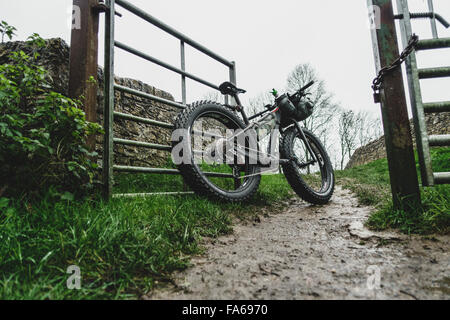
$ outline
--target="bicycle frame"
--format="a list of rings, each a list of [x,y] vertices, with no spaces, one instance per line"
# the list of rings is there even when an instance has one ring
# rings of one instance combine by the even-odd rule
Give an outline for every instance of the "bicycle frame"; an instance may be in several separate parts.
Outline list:
[[[276,125],[271,130],[267,156],[268,155],[271,159],[273,155],[271,145],[273,141],[275,132],[279,132],[282,134],[282,129],[279,124],[280,122],[280,113],[278,112],[278,108],[268,109],[254,115],[250,117],[247,117],[243,106],[242,106],[238,95],[234,93],[233,97],[237,104],[235,109],[240,112],[245,123],[247,127],[241,131],[226,139],[227,143],[232,141],[241,134],[245,133],[254,127],[257,127],[264,123],[265,119],[270,115],[269,112],[276,114]],[[297,159],[278,159],[279,164],[287,162],[291,160],[297,161],[297,164],[301,167],[307,166],[314,163],[319,162],[320,166],[324,164],[316,156],[309,143],[299,123],[295,121],[294,124],[302,139],[305,143],[307,150],[310,154],[312,156],[312,160],[307,163],[299,163]],[[255,151],[253,150],[245,150],[248,148],[244,147],[244,152],[240,148],[235,149],[237,153],[245,157],[245,159],[250,158],[249,151]],[[259,117],[263,117],[261,119],[255,122],[249,122],[252,120]],[[259,150],[259,142],[257,139],[258,148]],[[257,152],[259,155],[261,151],[257,150]],[[262,116],[267,115],[264,117]]]
[[[267,173],[276,174],[282,166],[282,172],[293,190],[304,200],[314,204],[326,204],[330,199],[334,189],[334,178],[332,166],[327,153],[319,139],[311,132],[300,127],[300,122],[310,116],[314,105],[309,99],[301,100],[308,94],[304,91],[314,83],[312,81],[293,95],[286,93],[279,96],[276,90],[272,92],[276,100],[264,110],[248,118],[237,95],[246,91],[229,82],[223,82],[219,88],[220,92],[233,98],[237,105],[223,105],[210,101],[202,101],[195,103],[189,108],[180,113],[175,122],[173,141],[176,161],[183,160],[175,164],[190,187],[199,194],[217,199],[238,202],[246,201],[254,195],[261,181],[261,176]],[[233,179],[231,180],[213,179],[209,177]],[[242,119],[237,114],[238,110],[242,114]],[[266,140],[270,136],[270,143]],[[277,136],[280,131],[282,136]]]

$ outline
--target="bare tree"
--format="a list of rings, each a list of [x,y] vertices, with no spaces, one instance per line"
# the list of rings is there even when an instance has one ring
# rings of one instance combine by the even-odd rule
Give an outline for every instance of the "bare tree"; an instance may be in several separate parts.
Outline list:
[[[202,97],[203,100],[206,100],[220,103],[224,103],[224,97],[219,91],[215,90],[210,90],[212,91],[209,91],[205,94]]]
[[[356,123],[355,124],[357,127],[358,140],[357,147],[365,146],[370,142],[376,139],[382,135],[382,131],[381,122],[379,118],[374,117],[366,111],[360,111],[355,115],[356,119]]]
[[[351,110],[342,110],[339,114],[339,133],[340,155],[340,163],[341,171],[344,167],[345,161],[350,159],[357,148],[364,146],[382,135],[381,122],[379,118],[375,118],[370,114],[364,111],[355,112]]]
[[[265,106],[271,104],[271,106],[274,102],[274,97],[271,93],[271,89],[264,92],[249,100],[249,107],[247,111],[250,115],[263,111]]]
[[[357,143],[358,124],[359,120],[358,118],[352,110],[345,110],[340,113],[339,124],[339,130],[341,153],[341,161],[340,166],[342,171],[343,170],[346,157],[350,159],[352,152],[356,149]]]
[[[289,75],[287,81],[287,91],[293,93],[311,81],[315,81],[315,85],[309,89],[310,94],[309,97],[315,105],[313,114],[308,118],[304,122],[305,127],[319,137],[323,144],[326,146],[335,125],[335,119],[339,109],[339,106],[332,101],[333,95],[326,90],[325,83],[323,80],[319,79],[315,70],[310,64],[299,64]]]

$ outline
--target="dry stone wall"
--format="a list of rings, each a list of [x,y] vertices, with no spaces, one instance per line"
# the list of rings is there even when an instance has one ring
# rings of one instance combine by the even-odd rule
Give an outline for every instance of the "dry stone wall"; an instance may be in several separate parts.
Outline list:
[[[346,168],[350,168],[368,163],[372,161],[386,157],[385,140],[384,136],[383,136],[371,142],[365,146],[361,147],[355,151],[347,165]],[[443,112],[445,113],[427,114],[426,117],[427,131],[429,135],[450,134],[450,112]],[[412,130],[413,141],[415,146],[415,138],[414,127],[411,119],[410,123]]]
[[[37,64],[42,66],[49,71],[51,85],[54,91],[67,95],[69,78],[69,47],[62,39],[56,38],[47,40],[44,48],[38,49],[39,56]],[[172,123],[178,111],[173,107],[126,93],[115,92],[115,110],[121,112],[168,123]],[[170,144],[171,130],[124,120],[116,120],[114,128],[114,136],[118,138],[162,144]],[[131,146],[114,145],[115,164],[138,166],[159,166],[167,164],[169,157],[168,152]],[[172,95],[142,82],[132,79],[115,77],[115,83],[173,101],[174,99]],[[0,64],[12,62],[8,57],[11,52],[23,50],[26,54],[33,54],[33,49],[25,42],[16,41],[0,44]],[[104,104],[103,89],[103,70],[98,68],[98,102],[97,107],[98,123],[103,124],[103,108]],[[96,150],[99,154],[99,161],[101,164],[102,152],[102,136],[98,136]]]
[[[47,40],[44,48],[38,49],[39,57],[38,64],[48,70],[51,77],[50,81],[54,90],[63,94],[67,94],[69,78],[69,47],[62,39],[57,38]],[[173,107],[142,98],[127,93],[115,92],[115,110],[121,112],[165,122],[172,123],[178,111]],[[114,128],[114,135],[118,138],[169,145],[171,130],[123,120],[116,120]],[[131,146],[114,145],[115,164],[135,166],[159,166],[167,164],[169,157],[168,152]],[[355,151],[347,166],[349,168],[386,157],[384,137],[380,138]],[[437,114],[427,115],[426,120],[429,134],[450,134],[450,112]],[[170,100],[174,100],[172,95],[142,82],[132,79],[115,77],[115,83]],[[0,44],[0,64],[11,62],[8,57],[11,52],[21,50],[30,55],[34,51],[24,42],[17,41]],[[103,70],[98,68],[98,97],[97,111],[99,123],[103,124]],[[98,136],[96,150],[99,154],[99,161],[101,164],[102,148],[102,136]]]

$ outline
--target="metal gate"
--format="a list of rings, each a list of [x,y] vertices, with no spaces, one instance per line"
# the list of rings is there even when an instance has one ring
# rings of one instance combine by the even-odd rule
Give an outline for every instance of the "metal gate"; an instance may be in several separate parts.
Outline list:
[[[450,77],[450,66],[445,67],[418,69],[416,55],[413,51],[406,61],[406,67],[415,132],[417,149],[421,171],[422,186],[432,186],[435,184],[446,184],[450,183],[450,172],[433,172],[430,153],[430,147],[439,146],[450,146],[450,134],[442,135],[428,135],[425,120],[425,113],[450,112],[450,101],[426,103],[423,102],[421,91],[420,80],[425,79],[445,77]],[[438,38],[436,20],[440,22],[444,27],[448,28],[449,24],[443,17],[434,12],[433,4],[433,0],[428,0],[429,12],[425,13],[409,13],[408,0],[397,0],[397,6],[400,13],[394,17],[399,19],[400,23],[403,45],[406,46],[413,33],[412,30],[411,19],[418,18],[430,18],[431,20],[433,39],[424,40],[420,40],[415,50],[424,50],[450,48],[450,38]]]
[[[113,133],[114,119],[122,119],[169,129],[173,128],[173,124],[122,113],[114,111],[114,94],[115,90],[135,95],[144,98],[169,105],[178,109],[186,108],[186,77],[214,89],[219,90],[218,86],[185,71],[185,44],[189,45],[229,68],[230,81],[236,85],[236,70],[235,63],[227,60],[155,18],[127,1],[121,0],[106,0],[105,17],[105,85],[104,128],[105,132],[104,141],[102,176],[105,197],[129,197],[141,195],[170,194],[181,194],[186,192],[131,194],[112,194],[114,172],[148,173],[153,174],[179,174],[178,170],[161,168],[135,167],[114,165],[113,146],[117,144],[136,146],[170,152],[172,146],[114,138]],[[115,47],[172,71],[181,75],[182,104],[175,102],[114,83],[114,57]],[[175,37],[180,40],[181,68],[173,66],[116,40],[114,35],[115,25],[116,5],[132,13],[138,17]],[[233,178],[233,174],[219,174],[224,178]],[[206,173],[210,176],[217,176],[213,173]]]

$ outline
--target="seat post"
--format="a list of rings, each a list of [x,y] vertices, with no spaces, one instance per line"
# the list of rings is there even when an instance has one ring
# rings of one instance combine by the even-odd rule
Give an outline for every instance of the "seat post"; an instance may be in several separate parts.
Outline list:
[[[237,105],[238,106],[239,106],[241,114],[243,118],[245,124],[248,125],[249,123],[249,121],[244,109],[239,98],[238,93],[235,93],[233,96]]]

